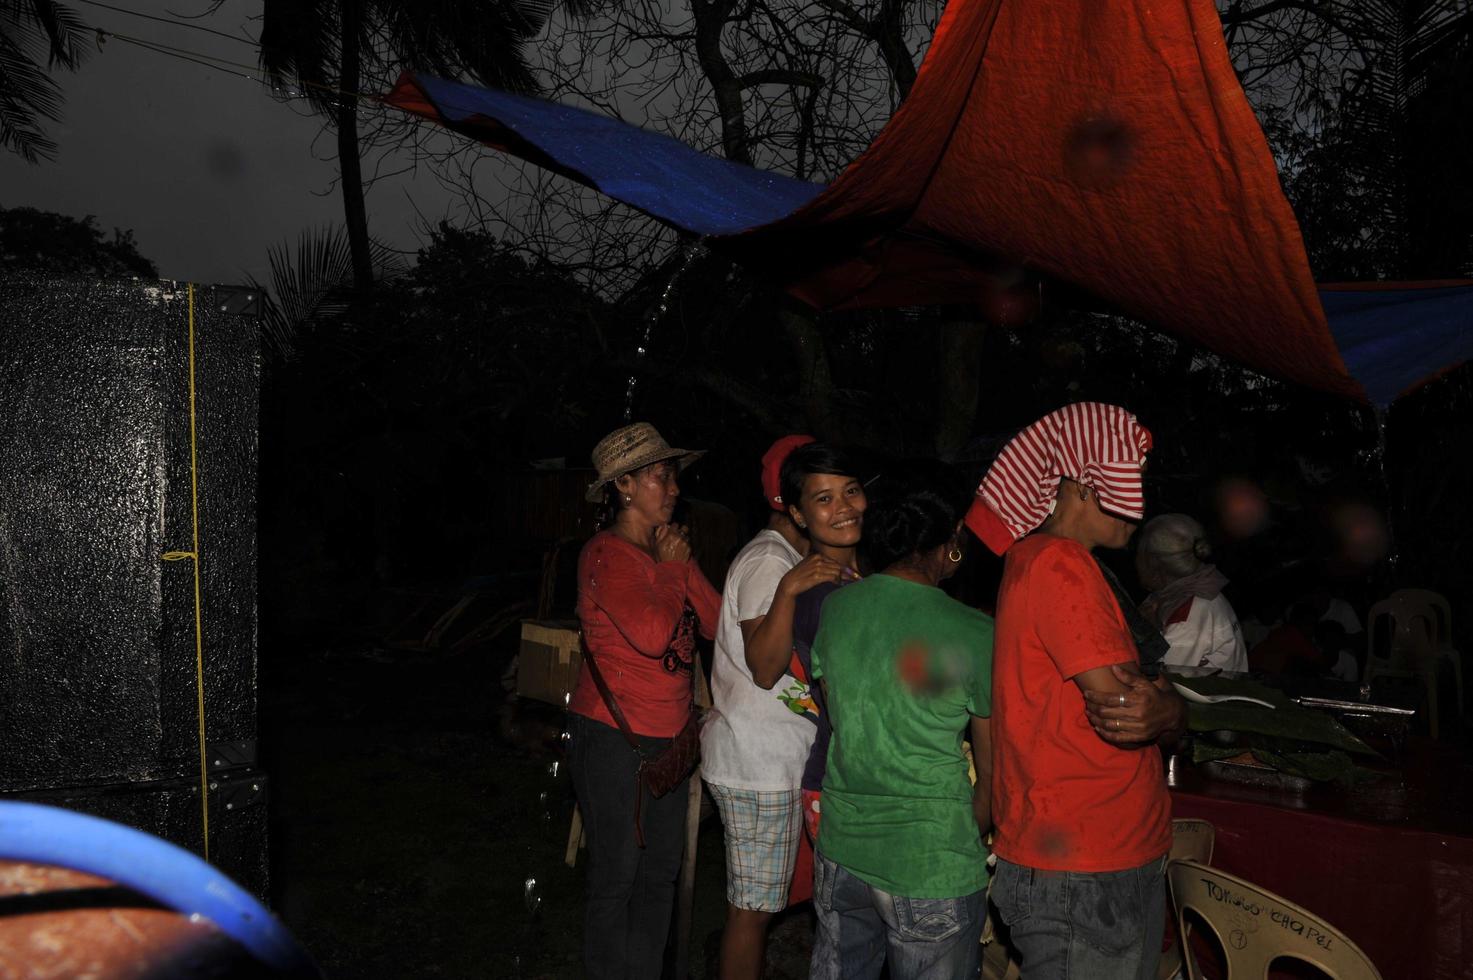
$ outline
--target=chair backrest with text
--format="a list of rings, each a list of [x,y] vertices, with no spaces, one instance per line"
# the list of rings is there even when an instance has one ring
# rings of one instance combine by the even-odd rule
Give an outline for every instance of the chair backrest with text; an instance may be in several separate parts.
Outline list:
[[[1230,874],[1192,861],[1174,860],[1169,864],[1168,877],[1177,913],[1178,928],[1185,932],[1188,911],[1192,912],[1218,940],[1227,962],[1227,980],[1264,980],[1273,961],[1286,957],[1310,964],[1336,980],[1381,980],[1381,975],[1364,953],[1345,935],[1319,917],[1277,895]],[[1186,943],[1183,954],[1189,980],[1201,980],[1203,974],[1190,943]]]
[[[1189,860],[1205,865],[1211,863],[1215,840],[1215,828],[1211,822],[1200,819],[1179,818],[1172,821],[1173,833],[1173,842],[1169,857],[1174,860]]]

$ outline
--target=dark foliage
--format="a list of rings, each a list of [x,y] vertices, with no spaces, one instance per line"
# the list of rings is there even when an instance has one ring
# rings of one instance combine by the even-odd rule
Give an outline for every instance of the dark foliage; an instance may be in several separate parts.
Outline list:
[[[36,269],[59,275],[69,274],[93,277],[128,277],[157,278],[159,274],[154,264],[139,253],[131,231],[114,228],[111,239],[104,235],[91,214],[80,220],[58,214],[23,207],[11,209],[0,208],[0,270]]]

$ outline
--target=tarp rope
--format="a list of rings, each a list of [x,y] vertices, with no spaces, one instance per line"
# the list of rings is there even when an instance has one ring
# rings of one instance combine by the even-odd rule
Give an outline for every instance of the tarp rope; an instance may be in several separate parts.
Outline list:
[[[202,610],[202,595],[200,565],[200,528],[198,494],[195,333],[195,286],[191,283],[187,287],[188,303],[187,329],[188,341],[188,379],[192,525],[192,551],[167,551],[162,557],[164,561],[191,560],[193,565],[197,709],[201,812],[204,860],[209,861],[210,840],[209,817],[209,792],[206,741],[206,723],[204,691]]]

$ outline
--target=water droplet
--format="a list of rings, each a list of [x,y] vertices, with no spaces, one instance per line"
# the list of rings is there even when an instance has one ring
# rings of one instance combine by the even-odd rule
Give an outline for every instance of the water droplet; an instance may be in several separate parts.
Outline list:
[[[540,910],[541,898],[537,879],[533,877],[527,877],[524,883],[524,903],[529,913],[535,914]]]
[[[555,779],[558,777],[560,770],[560,761],[556,760],[550,762],[547,770],[549,776]]]
[[[681,264],[667,282],[657,306],[653,313],[646,319],[642,338],[636,349],[636,363],[642,363],[647,354],[653,328],[667,314],[673,293],[679,281],[699,257],[705,254],[704,239],[697,239],[684,246],[684,255]],[[634,396],[637,384],[637,376],[631,375],[628,380],[624,418],[626,422],[632,420]]]

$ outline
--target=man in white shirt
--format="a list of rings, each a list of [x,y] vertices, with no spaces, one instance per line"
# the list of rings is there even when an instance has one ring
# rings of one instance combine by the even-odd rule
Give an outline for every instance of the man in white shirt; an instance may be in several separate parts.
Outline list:
[[[726,847],[728,912],[721,950],[721,978],[761,978],[765,954],[766,930],[772,914],[785,908],[802,828],[800,781],[817,728],[805,713],[814,709],[807,685],[785,672],[774,681],[768,675],[754,681],[748,654],[760,648],[768,654],[764,660],[786,662],[791,653],[794,598],[826,573],[821,561],[804,561],[809,542],[790,517],[779,493],[779,472],[790,451],[815,440],[807,436],[789,436],[777,441],[762,458],[762,484],[771,513],[768,524],[739,552],[728,570],[716,635],[711,688],[715,710],[702,731],[702,772],[723,820]]]

